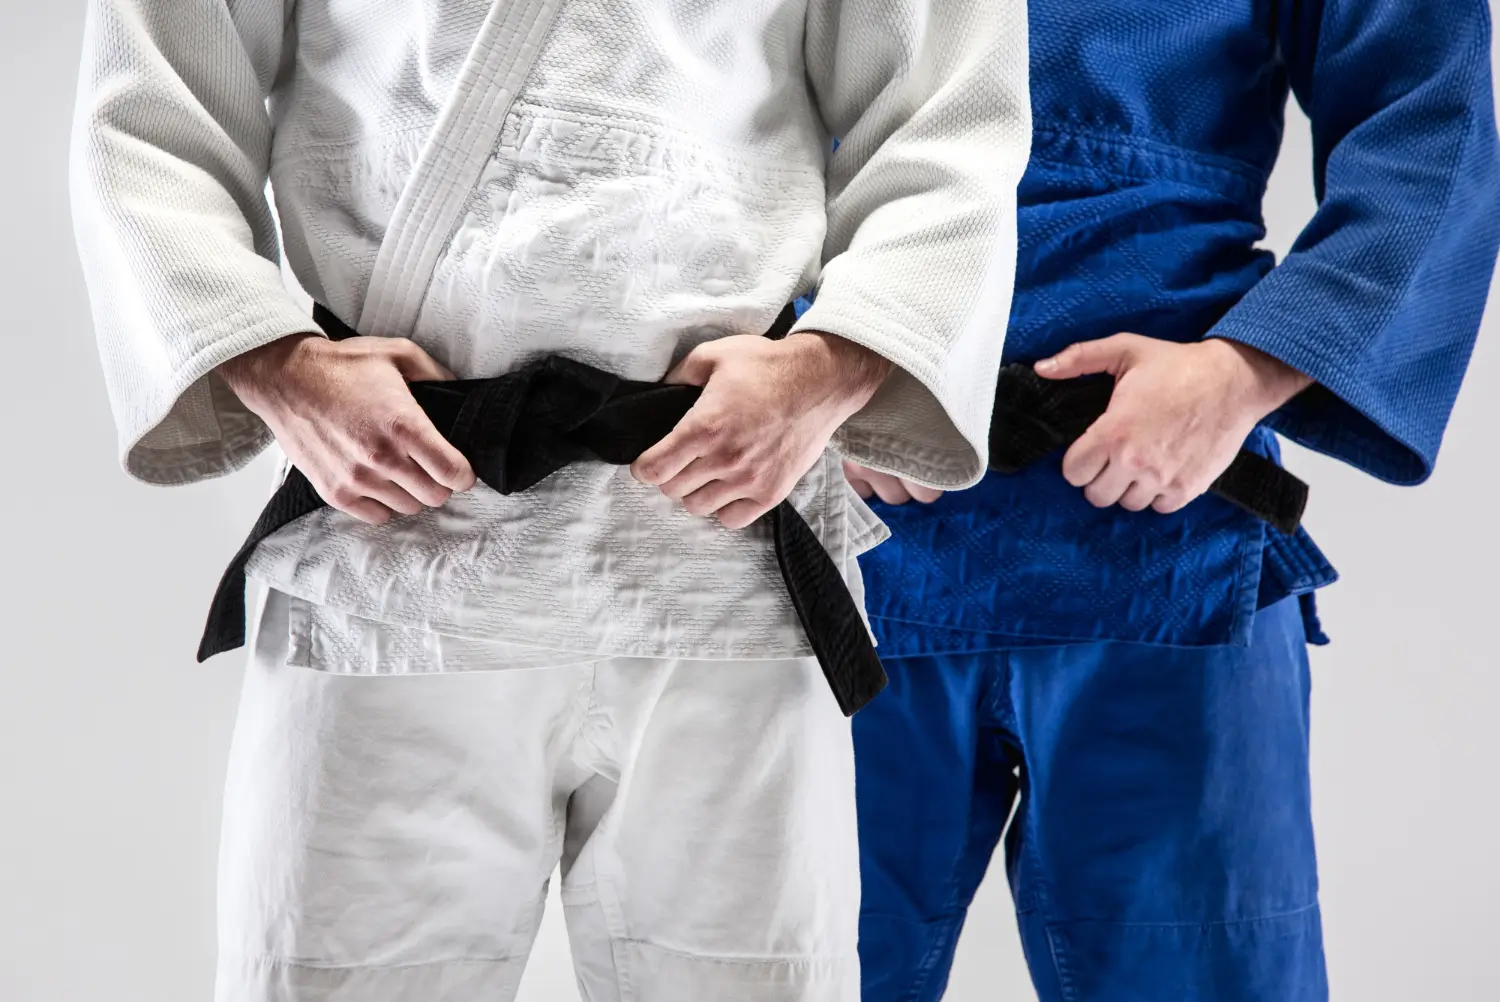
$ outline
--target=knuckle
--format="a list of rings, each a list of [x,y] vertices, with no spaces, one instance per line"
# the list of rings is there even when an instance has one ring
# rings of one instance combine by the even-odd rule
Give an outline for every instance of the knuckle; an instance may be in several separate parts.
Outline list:
[[[702,416],[692,430],[691,438],[697,444],[717,449],[721,447],[728,436],[728,423],[721,414]]]
[[[383,438],[388,440],[382,443],[383,447],[390,448],[390,440],[401,441],[409,441],[417,436],[417,423],[412,415],[402,412],[397,412],[387,415],[381,422],[380,428]]]
[[[717,478],[729,486],[739,490],[753,490],[760,484],[761,475],[742,455],[732,460],[726,460],[726,468]]]
[[[1120,451],[1118,460],[1137,482],[1147,485],[1154,485],[1162,482],[1161,465],[1158,458],[1135,446],[1127,446]]]
[[[738,495],[749,503],[763,504],[777,492],[779,480],[774,476],[764,471],[760,471],[749,477],[737,490]]]
[[[1122,416],[1106,424],[1103,429],[1103,439],[1112,452],[1122,455],[1139,453],[1138,443],[1139,439],[1135,429],[1130,421]]]
[[[1174,477],[1173,466],[1162,456],[1147,457],[1142,470],[1150,484],[1158,490],[1165,489]]]
[[[326,497],[330,504],[341,509],[347,509],[355,505],[362,496],[358,490],[351,485],[343,483],[332,485],[327,491]]]
[[[1112,459],[1117,460],[1124,454],[1131,450],[1132,438],[1128,429],[1119,421],[1102,420],[1091,429],[1090,438],[1095,445],[1097,451],[1101,451]]]
[[[750,456],[748,448],[742,443],[721,439],[721,444],[717,451],[717,459],[730,471],[737,472],[747,470],[750,464]]]
[[[785,478],[765,478],[753,484],[750,493],[751,500],[764,507],[768,508],[773,506],[789,493],[793,484]]]
[[[366,445],[359,457],[361,465],[375,469],[383,469],[389,467],[397,463],[400,452],[389,436],[382,436],[378,439]]]

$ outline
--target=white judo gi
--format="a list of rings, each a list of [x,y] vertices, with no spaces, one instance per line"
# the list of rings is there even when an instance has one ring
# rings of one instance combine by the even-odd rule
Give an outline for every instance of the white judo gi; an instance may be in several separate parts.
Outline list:
[[[833,442],[849,458],[940,488],[964,487],[980,477],[1014,264],[1014,198],[1030,144],[1024,0],[92,0],[72,162],[75,218],[126,470],[149,483],[180,484],[236,470],[269,443],[269,432],[213,372],[218,363],[279,337],[315,329],[280,282],[280,251],[304,288],[363,334],[411,338],[462,378],[499,375],[545,354],[563,354],[633,379],[655,379],[702,340],[765,329],[788,299],[816,285],[818,299],[797,326],[844,336],[893,360],[896,373]],[[581,981],[592,999],[855,998],[856,859],[847,727],[821,683],[765,534],[694,517],[620,468],[585,462],[518,496],[480,486],[439,508],[374,527],[327,508],[263,543],[249,572],[272,590],[253,647],[225,812],[221,999],[506,998],[529,944],[544,876],[561,855],[584,923],[573,923]],[[858,593],[857,557],[884,529],[845,484],[831,449],[791,497]],[[441,675],[372,681],[334,675]]]

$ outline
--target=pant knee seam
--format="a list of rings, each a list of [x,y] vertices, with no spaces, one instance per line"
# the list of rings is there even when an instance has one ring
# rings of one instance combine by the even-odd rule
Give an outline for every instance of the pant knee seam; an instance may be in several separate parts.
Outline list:
[[[269,967],[280,967],[322,972],[353,971],[393,971],[460,964],[469,965],[507,964],[526,960],[526,955],[512,955],[489,957],[449,957],[427,960],[396,963],[322,962],[304,958],[292,959],[267,956],[240,956],[236,960]]]
[[[1280,921],[1301,916],[1320,908],[1320,904],[1315,901],[1309,904],[1289,910],[1222,920],[1161,922],[1125,921],[1096,918],[1072,918],[1047,922],[1048,929],[1076,925],[1103,925],[1117,928],[1166,929],[1187,929],[1191,928],[1216,929]]]

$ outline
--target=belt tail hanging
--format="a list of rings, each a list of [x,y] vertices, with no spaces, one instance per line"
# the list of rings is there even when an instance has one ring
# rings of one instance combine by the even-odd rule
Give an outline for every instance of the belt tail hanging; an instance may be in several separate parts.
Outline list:
[[[238,648],[245,643],[246,607],[245,603],[246,567],[259,544],[281,528],[324,507],[325,503],[301,471],[293,467],[262,511],[249,535],[230,563],[217,586],[197,652],[197,659],[200,663],[217,654]]]
[[[1002,473],[1015,473],[1052,452],[1075,442],[1106,410],[1114,387],[1110,376],[1089,376],[1067,380],[1045,380],[1028,365],[1015,364],[1004,367],[999,379],[990,435],[990,468]],[[1287,534],[1297,531],[1310,493],[1307,484],[1270,460],[1243,449],[1228,468],[1211,486],[1209,491]]]
[[[772,523],[775,551],[792,602],[841,710],[850,717],[882,691],[889,681],[871,642],[868,630],[858,607],[828,553],[797,510],[785,500],[766,516]]]
[[[565,358],[550,357],[495,379],[411,383],[412,394],[436,425],[471,462],[479,479],[502,494],[523,490],[571,462],[591,457],[622,465],[631,462],[668,432],[697,399],[698,388],[621,380],[598,369]],[[784,501],[768,514],[777,560],[791,600],[840,709],[849,716],[870,701],[887,682],[859,609],[837,566],[795,507]],[[266,506],[218,584],[198,651],[198,661],[242,646],[245,640],[245,569],[258,544],[281,528],[326,506],[303,473],[293,468]],[[313,317],[332,339],[339,340],[356,334],[319,303]],[[771,331],[785,331],[795,316],[788,306]]]

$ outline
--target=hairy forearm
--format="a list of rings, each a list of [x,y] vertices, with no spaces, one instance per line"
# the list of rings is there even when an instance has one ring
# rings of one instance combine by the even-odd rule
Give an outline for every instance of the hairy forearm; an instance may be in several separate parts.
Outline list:
[[[299,353],[305,352],[309,339],[322,340],[321,336],[309,331],[283,337],[240,354],[220,364],[215,371],[245,404],[253,410],[275,392],[282,382],[280,375],[290,365],[294,364]]]
[[[788,336],[787,347],[796,350],[797,366],[810,374],[806,384],[810,390],[822,389],[831,401],[849,411],[841,417],[847,418],[865,405],[891,373],[893,366],[890,360],[871,349],[839,336],[817,331],[805,331]]]

